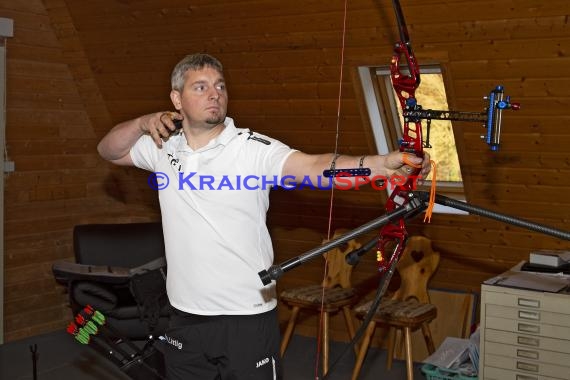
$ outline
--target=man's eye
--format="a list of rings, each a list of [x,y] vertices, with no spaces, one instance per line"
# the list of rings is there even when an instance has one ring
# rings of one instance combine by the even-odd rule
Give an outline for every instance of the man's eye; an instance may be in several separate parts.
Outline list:
[[[200,86],[196,86],[195,89],[197,91],[203,91],[205,90],[205,86],[201,85]]]
[[[222,90],[222,91],[226,89],[226,85],[224,84],[218,84],[217,86],[218,90]]]

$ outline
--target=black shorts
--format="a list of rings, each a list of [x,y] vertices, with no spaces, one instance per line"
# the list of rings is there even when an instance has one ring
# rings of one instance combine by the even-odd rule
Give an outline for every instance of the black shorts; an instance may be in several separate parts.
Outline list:
[[[281,379],[281,366],[279,353],[280,335],[277,313],[276,309],[265,313],[253,315],[237,315],[203,316],[185,313],[177,310],[171,315],[170,325],[164,336],[164,350],[167,378],[171,380],[272,380]]]

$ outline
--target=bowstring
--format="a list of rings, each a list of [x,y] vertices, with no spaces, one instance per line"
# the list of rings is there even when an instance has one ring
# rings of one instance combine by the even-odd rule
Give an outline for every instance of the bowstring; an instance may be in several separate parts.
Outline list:
[[[340,68],[338,93],[336,125],[333,160],[337,157],[338,151],[338,146],[340,131],[340,122],[342,95],[343,78],[346,35],[347,16],[348,0],[345,0],[344,4],[342,36],[341,49]],[[326,255],[324,255],[325,262],[324,267],[324,275],[323,275],[320,313],[319,320],[319,326],[317,336],[317,350],[315,360],[315,380],[319,380],[319,365],[322,346],[322,340],[324,313],[324,309],[325,289],[324,285],[327,277],[328,260]],[[333,211],[334,195],[335,186],[334,185],[334,173],[332,173],[331,181],[333,182],[331,188],[329,202],[329,211],[327,233],[327,240],[331,240]]]

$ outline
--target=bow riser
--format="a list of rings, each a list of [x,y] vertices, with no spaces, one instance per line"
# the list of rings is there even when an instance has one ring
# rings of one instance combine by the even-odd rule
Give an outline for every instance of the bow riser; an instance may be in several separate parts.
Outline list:
[[[409,41],[402,40],[395,44],[390,69],[392,85],[398,99],[402,111],[416,107],[415,93],[421,82],[419,67]],[[405,247],[407,236],[405,221],[402,217],[397,223],[385,225],[381,230],[378,244],[377,257],[379,272],[386,272],[394,260],[398,261]],[[419,157],[423,157],[422,125],[420,120],[410,123],[409,119],[405,118],[399,150]],[[417,168],[410,173],[411,175],[404,184],[395,186],[386,204],[386,211],[392,211],[409,201],[408,197],[411,191],[415,190],[416,179],[421,169]],[[394,6],[401,32],[401,36],[407,37],[407,31],[400,6],[398,1],[394,1]],[[389,261],[384,259],[388,246],[395,245]],[[407,64],[406,73],[402,72],[402,60]]]

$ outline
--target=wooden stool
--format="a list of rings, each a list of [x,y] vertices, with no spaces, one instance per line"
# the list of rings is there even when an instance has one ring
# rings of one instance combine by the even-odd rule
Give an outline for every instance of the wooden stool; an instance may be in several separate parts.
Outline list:
[[[353,372],[352,380],[355,380],[358,376],[373,334],[377,325],[389,326],[387,369],[391,369],[395,349],[396,337],[396,332],[402,332],[405,340],[405,349],[408,380],[413,380],[413,368],[411,338],[411,333],[421,327],[428,351],[431,355],[435,350],[434,345],[428,323],[437,317],[437,308],[429,302],[429,296],[427,290],[427,283],[439,265],[439,253],[433,250],[429,239],[422,236],[413,236],[408,239],[397,268],[401,278],[400,286],[391,299],[384,299],[379,306],[366,330]],[[369,302],[355,309],[356,316],[361,319],[366,315],[373,302]]]
[[[429,322],[436,318],[437,314],[437,309],[433,304],[420,303],[413,299],[404,301],[389,299],[382,302],[373,317],[366,330],[365,335],[358,354],[352,376],[352,380],[356,380],[360,371],[370,343],[371,338],[376,328],[377,324],[393,327],[389,334],[387,361],[387,369],[391,369],[395,348],[396,330],[403,331],[405,342],[406,363],[408,380],[413,380],[413,367],[411,337],[412,332],[421,327],[429,354],[436,352],[429,327]],[[355,313],[358,318],[363,318],[371,307],[372,301],[367,303],[356,308]]]
[[[338,247],[326,253],[327,263],[327,275],[322,284],[318,284],[283,290],[280,295],[280,301],[293,308],[285,331],[283,335],[280,351],[281,357],[285,352],[295,327],[298,315],[301,309],[316,312],[323,311],[323,324],[322,345],[323,349],[322,362],[322,370],[324,375],[328,372],[329,354],[329,323],[330,315],[342,310],[350,339],[354,337],[355,331],[352,314],[352,306],[357,302],[357,295],[350,283],[350,278],[353,267],[347,264],[345,260],[345,255],[354,250],[360,248],[361,244],[355,240],[350,240],[342,249]],[[348,230],[337,230],[334,237],[339,237]]]

